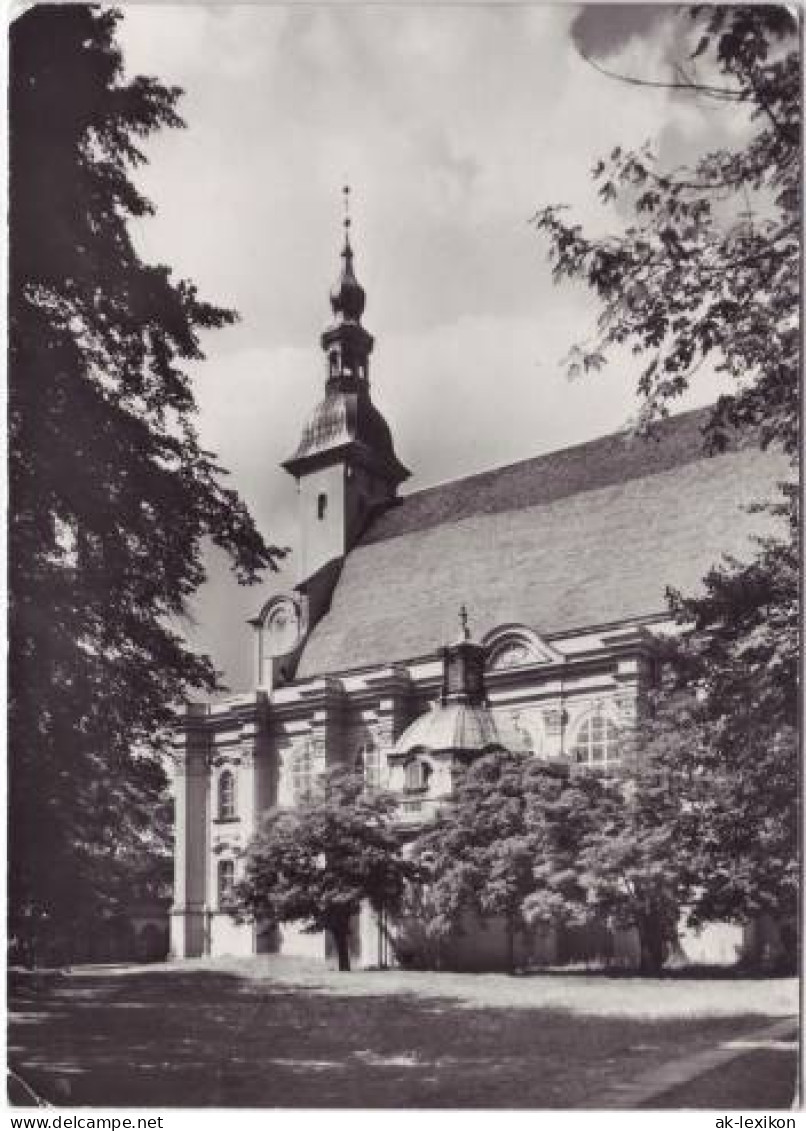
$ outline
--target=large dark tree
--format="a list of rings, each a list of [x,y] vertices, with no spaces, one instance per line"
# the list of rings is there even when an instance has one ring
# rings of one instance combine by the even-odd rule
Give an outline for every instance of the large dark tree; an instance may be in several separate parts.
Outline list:
[[[130,236],[129,223],[153,211],[131,178],[145,158],[140,145],[155,130],[183,125],[175,110],[181,92],[148,77],[125,78],[115,34],[119,13],[81,5],[39,5],[18,18],[10,28],[9,400],[10,874],[11,935],[30,941],[75,929],[92,915],[121,844],[140,839],[165,782],[158,754],[176,704],[188,691],[212,689],[217,681],[210,661],[189,651],[176,623],[203,579],[202,548],[208,538],[228,552],[239,580],[252,583],[274,559],[212,454],[202,449],[194,425],[195,404],[186,365],[201,358],[200,334],[233,322],[235,314],[204,302],[191,282],[173,279],[168,266],[142,263]]]

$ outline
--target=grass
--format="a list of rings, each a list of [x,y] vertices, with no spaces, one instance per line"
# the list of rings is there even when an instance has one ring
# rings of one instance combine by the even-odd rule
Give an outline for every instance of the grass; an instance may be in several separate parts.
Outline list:
[[[518,976],[400,971],[339,973],[300,961],[274,957],[147,967],[85,968],[54,977],[11,977],[9,1058],[12,1069],[42,1097],[59,1105],[305,1107],[574,1108],[609,1087],[684,1054],[707,1048],[798,1012],[795,979],[736,980],[675,977],[661,980],[560,973]]]

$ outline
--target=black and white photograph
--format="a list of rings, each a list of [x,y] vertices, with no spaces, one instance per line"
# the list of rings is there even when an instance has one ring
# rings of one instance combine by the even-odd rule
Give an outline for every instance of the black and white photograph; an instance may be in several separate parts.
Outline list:
[[[123,2],[18,4],[8,15],[7,527],[7,1107],[119,1112],[135,1127],[168,1129],[183,1110],[231,1109],[235,1119],[278,1110],[568,1113],[659,1112],[766,1115],[768,1127],[794,1128],[801,1101],[800,379],[802,11],[795,6],[572,3]]]

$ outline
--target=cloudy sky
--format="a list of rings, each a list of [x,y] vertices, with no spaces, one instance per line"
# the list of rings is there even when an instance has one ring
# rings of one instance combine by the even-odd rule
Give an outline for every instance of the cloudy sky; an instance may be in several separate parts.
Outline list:
[[[610,231],[619,218],[599,207],[589,172],[600,154],[653,139],[663,161],[676,162],[745,129],[732,111],[663,90],[632,87],[605,77],[584,60],[583,51],[615,71],[655,79],[668,75],[679,36],[671,8],[556,5],[409,5],[127,5],[120,33],[128,70],[181,86],[187,130],[166,132],[148,143],[150,165],[137,176],[158,210],[136,233],[144,254],[195,280],[204,296],[239,310],[241,322],[206,338],[207,361],[194,371],[203,442],[218,453],[270,542],[295,547],[295,484],[277,465],[292,452],[305,419],[324,389],[324,365],[317,339],[329,316],[327,294],[338,268],[343,183],[352,185],[356,270],[369,295],[364,323],[376,338],[372,395],[392,426],[399,456],[413,472],[408,491],[585,440],[626,425],[635,413],[635,366],[625,358],[585,381],[568,383],[561,360],[591,327],[597,310],[585,289],[553,286],[544,245],[528,221],[542,204],[565,202],[592,231]],[[251,685],[252,633],[246,624],[271,590],[295,583],[293,553],[282,575],[257,589],[238,589],[221,560],[211,555],[209,583],[196,601],[193,640],[211,652],[233,690]],[[715,386],[704,383],[685,406],[711,399]]]

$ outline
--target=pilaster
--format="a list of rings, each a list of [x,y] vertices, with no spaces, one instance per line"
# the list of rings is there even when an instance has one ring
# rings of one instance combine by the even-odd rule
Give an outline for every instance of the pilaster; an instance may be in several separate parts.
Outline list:
[[[175,845],[174,856],[174,902],[171,912],[171,955],[177,958],[201,956],[205,950],[205,914],[207,897],[206,870],[208,843],[209,769],[208,765],[209,737],[205,724],[207,712],[206,705],[188,705],[174,743]]]

